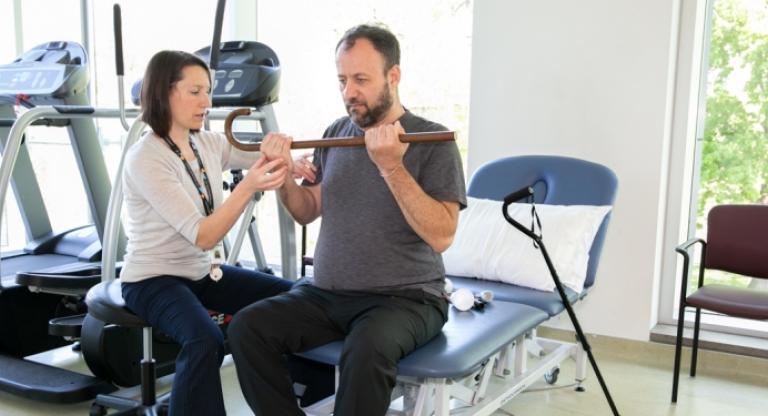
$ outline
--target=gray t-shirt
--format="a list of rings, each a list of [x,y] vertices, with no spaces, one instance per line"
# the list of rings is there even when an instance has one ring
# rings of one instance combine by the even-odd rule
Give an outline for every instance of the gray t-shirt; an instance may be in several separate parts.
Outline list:
[[[317,181],[321,187],[322,221],[314,256],[314,284],[318,287],[330,290],[379,292],[391,292],[420,289],[439,296],[443,289],[445,272],[441,254],[436,252],[418,236],[406,221],[394,197],[364,147],[339,147],[315,150],[314,163],[317,167]],[[455,141],[430,144],[411,144],[403,158],[404,166],[426,193],[436,200],[459,203],[462,208],[466,207],[466,193],[461,159]],[[399,120],[406,132],[443,131],[447,128],[407,112]],[[361,136],[365,133],[346,116],[334,122],[325,132],[324,137]]]

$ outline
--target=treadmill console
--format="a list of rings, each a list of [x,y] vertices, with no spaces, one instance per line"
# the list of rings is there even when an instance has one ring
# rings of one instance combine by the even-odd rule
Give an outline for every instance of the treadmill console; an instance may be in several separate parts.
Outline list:
[[[4,65],[0,65],[0,101],[15,101],[17,95],[25,95],[27,100],[33,104],[47,104],[53,101],[85,93],[89,80],[86,53],[82,46],[73,42],[64,42],[58,41],[39,45],[25,53],[11,63]]]
[[[276,102],[279,94],[280,66],[279,59],[273,50],[262,43],[251,41],[229,41],[221,43],[219,64],[212,81],[212,95],[213,107],[258,107]],[[131,90],[132,101],[135,105],[139,105],[141,81],[136,81]],[[210,46],[197,51],[196,54],[206,62],[210,61]]]

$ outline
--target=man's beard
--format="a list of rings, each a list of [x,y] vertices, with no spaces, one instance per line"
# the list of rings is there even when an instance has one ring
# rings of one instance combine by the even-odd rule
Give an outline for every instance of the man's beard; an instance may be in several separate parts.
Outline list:
[[[385,84],[385,88],[379,95],[374,103],[373,107],[369,108],[366,103],[357,101],[356,99],[352,99],[345,103],[349,116],[355,124],[361,128],[367,128],[372,126],[381,121],[392,106],[393,100],[388,84]],[[367,111],[361,114],[358,112],[353,112],[352,107],[357,104],[360,105]]]

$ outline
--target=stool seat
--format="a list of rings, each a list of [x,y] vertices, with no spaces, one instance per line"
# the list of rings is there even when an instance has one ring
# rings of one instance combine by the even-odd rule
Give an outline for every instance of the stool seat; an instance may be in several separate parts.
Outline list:
[[[89,290],[85,299],[88,309],[88,313],[97,319],[106,323],[129,327],[150,327],[151,325],[144,320],[135,315],[126,305],[122,297],[121,284],[120,280],[113,280],[108,282],[101,282]]]
[[[155,361],[152,351],[153,338],[151,325],[137,316],[127,308],[123,299],[120,280],[113,280],[97,284],[88,291],[85,301],[88,308],[88,315],[85,320],[84,328],[89,328],[88,321],[95,322],[95,327],[106,328],[111,326],[142,328],[142,340],[144,347],[144,354],[140,363],[139,373],[141,377],[141,400],[135,400],[125,397],[99,394],[91,407],[90,414],[106,415],[108,409],[114,409],[120,412],[112,414],[155,416],[168,414],[168,401],[170,397],[170,391],[159,398],[155,398],[156,386],[156,378]],[[99,363],[97,367],[100,371],[110,371],[109,378],[113,380],[118,384],[116,374],[122,374],[110,366],[108,370],[104,363],[111,358],[105,354],[91,355],[91,360]],[[84,337],[83,348],[84,352],[93,345],[94,350],[103,353],[104,332],[97,331],[99,336]],[[130,366],[132,357],[122,357]],[[94,368],[89,361],[89,367]]]

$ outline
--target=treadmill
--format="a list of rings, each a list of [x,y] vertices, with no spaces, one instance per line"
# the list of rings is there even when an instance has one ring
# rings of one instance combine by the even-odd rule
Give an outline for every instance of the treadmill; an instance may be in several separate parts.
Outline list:
[[[82,46],[73,42],[56,41],[38,45],[8,64],[0,66],[0,143],[2,154],[0,169],[0,213],[4,209],[8,183],[12,185],[25,227],[28,244],[21,250],[3,253],[0,259],[0,389],[35,400],[57,403],[69,403],[87,400],[100,393],[114,391],[114,386],[97,378],[30,361],[23,357],[68,344],[63,338],[49,335],[49,321],[56,317],[61,324],[50,328],[65,328],[55,335],[79,336],[81,317],[69,317],[79,312],[78,303],[87,290],[101,280],[100,264],[102,239],[111,185],[93,119],[97,117],[119,117],[118,110],[100,110],[90,107],[87,92],[89,79],[87,55]],[[24,132],[32,124],[67,129],[88,203],[93,223],[60,232],[53,231],[24,138]],[[17,118],[14,109],[17,104],[30,108]],[[120,244],[125,244],[121,231]]]
[[[0,263],[0,291],[16,286],[16,272],[38,270],[76,263],[85,263],[98,261],[100,257],[100,240],[110,185],[102,153],[92,120],[40,120],[34,124],[67,128],[93,216],[98,219],[96,223],[61,232],[53,232],[36,176],[32,166],[27,147],[23,144],[19,147],[11,177],[11,182],[25,227],[28,244],[24,249],[1,254]],[[88,105],[87,86],[89,79],[85,52],[79,44],[64,42],[50,42],[31,49],[9,64],[0,66],[0,149],[4,153],[11,127],[16,122],[14,108],[15,103],[30,107],[41,105]]]

